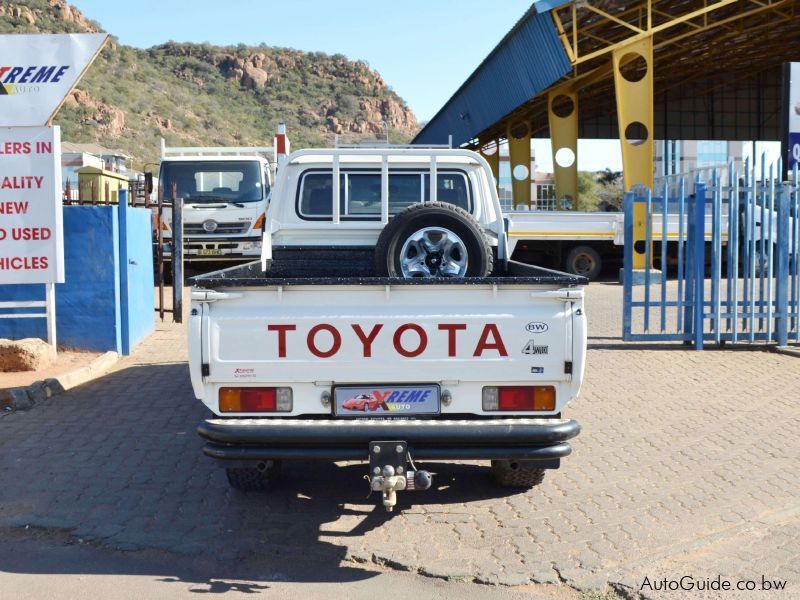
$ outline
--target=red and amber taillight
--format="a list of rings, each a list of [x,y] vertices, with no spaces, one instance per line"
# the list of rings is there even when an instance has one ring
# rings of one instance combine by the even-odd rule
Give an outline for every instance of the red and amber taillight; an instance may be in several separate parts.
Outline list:
[[[556,402],[556,392],[554,386],[506,386],[502,387],[484,387],[482,397],[483,411],[538,411],[547,412],[555,410]]]
[[[219,390],[219,410],[223,413],[232,413],[241,412],[245,413],[270,412],[291,412],[293,404],[292,389],[288,387],[224,387]]]

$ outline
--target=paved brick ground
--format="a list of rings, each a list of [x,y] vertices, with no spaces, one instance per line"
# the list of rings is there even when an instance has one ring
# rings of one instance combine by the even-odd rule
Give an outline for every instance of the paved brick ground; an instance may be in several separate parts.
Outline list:
[[[416,497],[420,504],[402,504],[415,496],[402,493],[400,510],[389,516],[367,499],[363,465],[301,463],[289,472],[281,489],[269,495],[244,495],[228,490],[223,471],[202,456],[194,427],[207,413],[193,397],[187,377],[185,333],[180,327],[164,326],[107,376],[23,413],[0,416],[0,528],[30,526],[63,529],[120,549],[151,548],[229,558],[255,555],[328,567],[345,561],[376,563],[437,576],[501,583],[564,582],[579,588],[599,588],[610,582],[637,590],[645,578],[714,577],[761,580],[761,575],[788,580],[789,592],[764,597],[799,597],[800,581],[800,359],[761,351],[733,350],[696,353],[679,346],[636,346],[619,343],[620,287],[600,283],[589,287],[590,353],[583,395],[568,411],[584,425],[571,457],[537,489],[523,494],[499,491],[490,485],[485,462],[435,466],[438,488]]]

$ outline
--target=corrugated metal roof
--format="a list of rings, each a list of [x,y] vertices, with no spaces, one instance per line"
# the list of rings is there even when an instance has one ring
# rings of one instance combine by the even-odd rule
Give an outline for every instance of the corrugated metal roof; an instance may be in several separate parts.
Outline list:
[[[549,12],[539,13],[535,2],[526,13],[448,101],[414,139],[412,143],[427,144],[448,143],[448,136],[453,135],[453,145],[461,145],[501,119],[561,78],[571,70],[571,64],[560,40]]]
[[[537,12],[541,13],[549,11],[555,8],[558,8],[562,6],[571,2],[573,0],[534,0],[534,7]]]

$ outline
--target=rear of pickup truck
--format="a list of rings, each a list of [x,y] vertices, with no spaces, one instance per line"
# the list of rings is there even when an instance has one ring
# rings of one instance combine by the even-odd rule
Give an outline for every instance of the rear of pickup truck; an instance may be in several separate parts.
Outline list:
[[[442,280],[335,277],[282,277],[280,273],[262,274],[258,263],[195,278],[189,324],[190,371],[194,392],[214,414],[197,428],[206,443],[203,452],[225,464],[233,487],[258,489],[276,464],[288,459],[369,460],[373,489],[382,484],[385,504],[394,491],[430,486],[430,476],[415,474],[414,460],[492,460],[511,483],[526,481],[512,470],[556,468],[571,449],[568,440],[579,433],[579,424],[561,415],[567,405],[580,391],[586,351],[586,321],[581,278],[514,263],[508,276]]]

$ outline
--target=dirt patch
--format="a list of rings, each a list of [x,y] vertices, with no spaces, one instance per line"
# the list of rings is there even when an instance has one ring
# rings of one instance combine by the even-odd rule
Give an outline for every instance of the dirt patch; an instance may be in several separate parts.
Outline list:
[[[56,377],[88,365],[102,353],[71,351],[59,351],[54,362],[45,368],[35,371],[0,373],[0,389],[28,386],[34,382]]]

